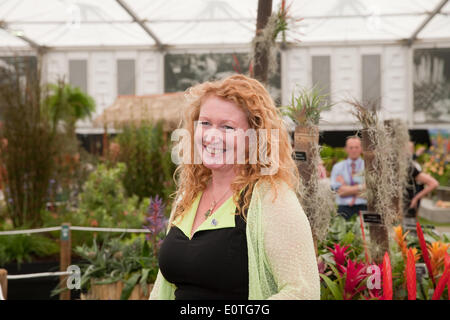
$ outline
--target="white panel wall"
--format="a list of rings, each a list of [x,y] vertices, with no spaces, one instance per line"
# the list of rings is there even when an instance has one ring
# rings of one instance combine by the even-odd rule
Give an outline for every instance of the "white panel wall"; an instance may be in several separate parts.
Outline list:
[[[384,80],[382,84],[384,113],[385,118],[400,118],[409,121],[411,120],[411,111],[408,105],[409,98],[408,94],[409,90],[408,85],[408,50],[404,47],[384,47],[384,54],[382,75]]]
[[[390,45],[380,46],[341,46],[319,47],[307,47],[291,48],[283,52],[283,59],[282,90],[283,104],[289,103],[293,90],[297,86],[311,87],[311,57],[315,55],[329,55],[331,59],[331,98],[334,105],[331,111],[323,113],[321,125],[322,129],[353,129],[357,127],[354,117],[350,114],[351,106],[341,102],[354,98],[361,100],[362,92],[361,57],[365,54],[381,54],[381,80],[382,94],[381,101],[382,109],[381,116],[386,119],[395,118],[401,118],[411,123],[412,115],[410,108],[410,90],[408,82],[409,48],[402,46]]]
[[[136,75],[137,77],[137,86],[136,91],[137,95],[144,95],[162,93],[164,92],[164,88],[163,77],[164,66],[163,55],[159,53],[155,52],[139,52],[136,63],[137,69]]]
[[[116,72],[117,65],[114,53],[110,52],[92,52],[88,64],[88,93],[95,99],[97,106],[96,111],[96,115],[99,115],[104,109],[112,104],[116,98],[117,86]]]
[[[353,97],[361,97],[361,64],[358,63],[360,59],[358,49],[353,47],[342,47],[340,48],[333,48],[331,54],[331,73],[332,88],[331,95],[333,103],[336,103],[329,112],[325,112],[322,117],[323,119],[322,123],[325,125],[346,124],[350,123],[354,120],[350,113],[351,107],[347,104],[338,102],[351,99]]]
[[[67,82],[68,76],[68,65],[67,54],[63,53],[54,53],[50,54],[47,54],[45,60],[46,61],[45,66],[47,70],[46,77],[47,81],[53,83],[60,79],[64,77]]]

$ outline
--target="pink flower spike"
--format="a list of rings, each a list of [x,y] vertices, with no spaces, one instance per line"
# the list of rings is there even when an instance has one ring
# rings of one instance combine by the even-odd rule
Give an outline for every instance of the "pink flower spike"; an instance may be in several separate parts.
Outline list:
[[[366,268],[366,265],[360,263],[354,262],[349,259],[346,268],[342,265],[339,266],[341,270],[345,275],[344,298],[346,300],[351,300],[357,294],[365,289],[366,287],[365,285],[361,285],[361,282],[368,276],[365,272]]]
[[[346,265],[347,255],[348,257],[349,252],[347,252],[347,250],[349,247],[349,245],[341,247],[339,244],[334,244],[334,249],[332,249],[328,247],[328,250],[333,254],[337,267]]]

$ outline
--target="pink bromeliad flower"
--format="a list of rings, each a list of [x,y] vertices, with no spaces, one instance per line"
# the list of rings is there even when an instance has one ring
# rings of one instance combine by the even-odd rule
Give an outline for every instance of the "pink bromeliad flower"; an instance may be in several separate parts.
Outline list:
[[[349,247],[349,245],[341,247],[338,243],[334,244],[334,249],[327,247],[327,248],[333,255],[337,266],[343,266],[347,264],[347,257],[349,253],[347,250]]]
[[[346,268],[344,265],[339,265],[338,267],[343,274],[345,274],[345,278],[344,295],[343,293],[344,300],[351,300],[357,294],[366,289],[366,285],[364,281],[367,276],[366,271],[367,266],[365,264],[352,261],[351,259],[348,259]]]

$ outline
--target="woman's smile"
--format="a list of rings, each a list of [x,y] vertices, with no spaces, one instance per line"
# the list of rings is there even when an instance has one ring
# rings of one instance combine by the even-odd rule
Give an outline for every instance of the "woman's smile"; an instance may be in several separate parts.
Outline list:
[[[204,144],[203,145],[203,150],[210,154],[211,156],[220,155],[224,154],[227,150],[220,145]]]

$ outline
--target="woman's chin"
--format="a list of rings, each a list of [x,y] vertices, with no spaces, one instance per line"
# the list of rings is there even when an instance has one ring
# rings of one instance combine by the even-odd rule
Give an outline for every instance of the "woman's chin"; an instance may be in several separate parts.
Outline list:
[[[214,157],[215,158],[206,156],[202,158],[202,164],[207,168],[211,170],[221,170],[231,167],[229,166],[233,166],[233,164],[227,164],[226,159],[222,158]]]
[[[204,159],[202,163],[205,167],[211,170],[219,170],[227,166],[222,160],[222,162],[216,161],[211,161],[211,159]]]

